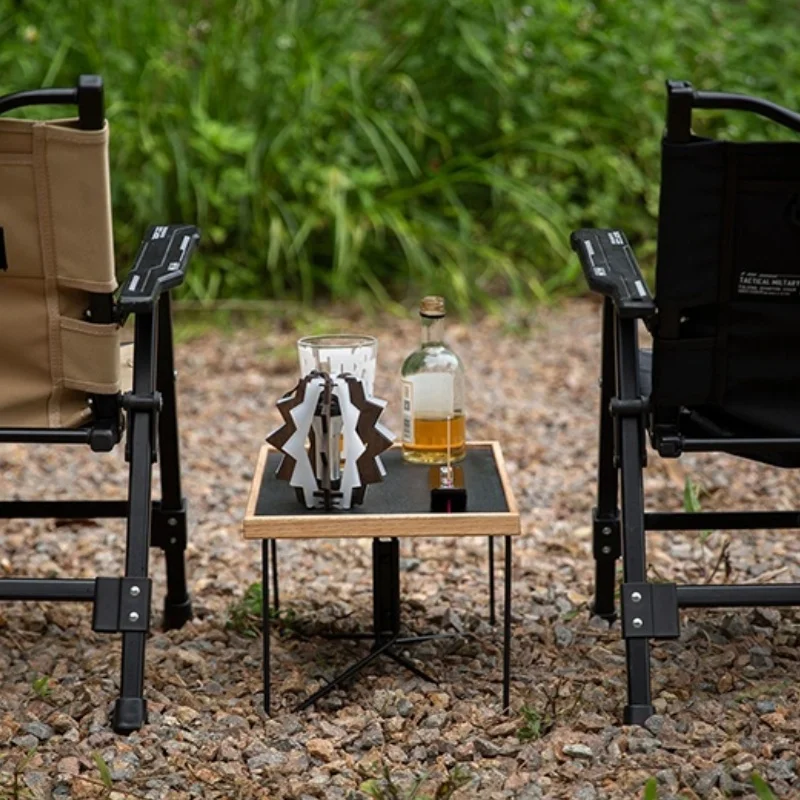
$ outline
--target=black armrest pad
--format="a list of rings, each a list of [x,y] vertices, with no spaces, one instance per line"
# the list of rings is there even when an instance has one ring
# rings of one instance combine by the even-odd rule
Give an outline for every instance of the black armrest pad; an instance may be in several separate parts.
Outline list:
[[[118,303],[121,310],[125,313],[140,311],[152,308],[160,294],[179,285],[183,282],[187,265],[200,237],[198,229],[190,225],[167,225],[163,226],[151,226],[146,233],[135,258],[134,263],[121,288]]]
[[[583,229],[572,233],[570,240],[572,248],[578,255],[590,290],[612,298],[620,316],[625,318],[636,317],[646,318],[655,313],[655,304],[627,239],[621,231],[613,229]]]

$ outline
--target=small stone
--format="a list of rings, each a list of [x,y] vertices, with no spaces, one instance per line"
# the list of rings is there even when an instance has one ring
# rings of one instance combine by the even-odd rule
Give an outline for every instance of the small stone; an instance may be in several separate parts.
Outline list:
[[[572,758],[590,760],[594,758],[593,750],[588,745],[578,743],[576,744],[569,744],[564,746],[563,751],[564,755]]]
[[[781,623],[781,614],[779,610],[775,608],[764,607],[755,609],[754,614],[754,620],[759,623],[768,625],[773,628],[778,628]]]
[[[11,742],[19,747],[29,749],[37,747],[39,743],[39,739],[35,735],[29,734],[21,736],[17,736]]]
[[[200,717],[200,713],[188,706],[179,706],[174,711],[175,716],[181,724],[186,725],[190,724]]]
[[[784,728],[786,724],[786,719],[784,714],[777,712],[768,713],[761,716],[761,720],[774,730],[780,730]]]
[[[308,754],[313,758],[326,762],[332,761],[334,754],[334,746],[332,742],[326,739],[315,738],[307,740],[306,747]]]
[[[724,694],[728,692],[733,688],[734,682],[732,675],[726,671],[719,678],[716,685],[716,689],[719,694]]]
[[[553,627],[556,643],[559,647],[569,647],[573,642],[575,637],[573,632],[568,628],[566,626],[557,624]]]
[[[657,735],[663,728],[665,721],[665,717],[659,714],[655,714],[647,719],[644,724],[645,728],[652,733]]]
[[[766,768],[767,778],[772,781],[783,780],[790,782],[794,781],[797,777],[796,768],[796,759],[787,760],[781,759],[777,759],[770,762]]]
[[[596,789],[590,784],[584,784],[575,791],[572,796],[573,796],[574,800],[597,800],[598,795]]]
[[[57,712],[50,717],[49,723],[56,733],[63,734],[77,726],[77,724],[73,718],[66,714],[61,712]]]
[[[73,777],[79,775],[80,771],[80,763],[77,757],[67,757],[60,759],[57,765],[57,773],[63,775],[68,775]]]
[[[379,747],[383,745],[385,740],[382,728],[377,722],[373,722],[365,728],[361,735],[355,742],[355,747],[361,750],[368,750],[374,747]]]
[[[771,649],[757,646],[750,648],[749,652],[751,666],[758,668],[770,669],[775,665],[771,657]]]
[[[506,780],[503,787],[506,791],[515,791],[524,788],[530,781],[530,773],[523,771],[519,771],[511,774]]]
[[[758,713],[762,715],[772,713],[776,711],[776,705],[774,701],[770,700],[763,700],[756,703],[756,709]]]
[[[715,767],[707,770],[702,770],[697,773],[697,778],[694,787],[695,792],[702,797],[709,795],[712,789],[717,786],[722,769],[719,767]]]
[[[222,726],[235,729],[240,728],[245,729],[249,729],[250,726],[246,718],[239,715],[235,715],[234,714],[221,716],[217,721]]]
[[[668,704],[666,699],[662,697],[657,697],[653,702],[654,709],[657,714],[663,714],[667,711]]]
[[[308,771],[310,764],[310,760],[305,752],[298,750],[294,750],[289,756],[281,771],[290,774],[304,774]]]
[[[430,714],[420,723],[420,727],[425,728],[440,729],[445,723],[447,719],[447,714],[443,711],[438,713]]]
[[[723,622],[723,628],[731,638],[741,638],[750,633],[751,627],[745,618],[739,614],[735,614],[726,618]]]
[[[223,741],[219,749],[218,756],[219,760],[228,761],[239,761],[241,758],[241,753],[239,749],[227,741]]]
[[[475,752],[479,755],[485,758],[496,758],[502,754],[502,750],[500,747],[489,740],[478,736],[473,742]]]
[[[588,623],[588,627],[593,630],[598,631],[608,631],[610,627],[611,623],[601,617],[596,615],[592,615]]]
[[[139,760],[137,756],[131,752],[121,754],[112,760],[108,765],[112,780],[117,781],[124,781],[132,779],[137,773],[139,769]]]
[[[572,604],[568,598],[562,596],[555,599],[555,605],[558,610],[561,614],[569,613],[572,609]]]
[[[408,717],[411,713],[413,709],[413,705],[409,699],[404,697],[397,701],[397,713],[402,717]]]
[[[543,800],[544,796],[543,791],[540,785],[536,783],[529,783],[527,786],[514,795],[515,800]]]
[[[665,786],[669,791],[673,793],[677,791],[679,786],[679,780],[674,770],[670,769],[663,769],[654,774],[658,783]]]
[[[282,767],[286,762],[286,756],[282,753],[273,749],[261,755],[253,757],[247,760],[247,765],[250,770],[254,772],[260,771],[267,767]]]
[[[22,728],[25,732],[34,736],[40,741],[46,741],[54,735],[55,731],[50,725],[39,721],[32,721],[22,725]]]
[[[653,738],[638,737],[629,739],[629,751],[632,753],[651,753],[659,749],[662,744],[660,740]]]

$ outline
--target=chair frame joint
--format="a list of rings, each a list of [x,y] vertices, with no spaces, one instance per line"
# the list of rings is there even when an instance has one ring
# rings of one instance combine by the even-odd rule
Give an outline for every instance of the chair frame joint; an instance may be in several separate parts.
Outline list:
[[[121,578],[109,577],[97,577],[95,584],[95,599],[92,626],[94,631],[102,633],[148,632],[150,625],[150,604],[152,588],[152,581],[148,578],[125,577]]]
[[[151,546],[157,547],[163,550],[185,550],[187,545],[187,504],[185,498],[179,509],[164,509],[160,501],[154,501],[152,505],[151,528]]]
[[[677,584],[671,583],[623,582],[621,597],[623,638],[628,639],[673,639],[680,637],[680,623]]]
[[[609,406],[610,414],[615,417],[643,417],[649,413],[650,409],[649,398],[640,397],[633,399],[623,399],[615,397],[611,399]]]
[[[621,525],[618,512],[613,514],[603,514],[595,507],[592,511],[593,545],[593,557],[598,560],[606,559],[614,561],[622,556],[621,544]]]
[[[155,391],[151,394],[136,394],[133,392],[128,392],[122,395],[121,402],[123,408],[132,412],[139,411],[160,413],[163,407],[163,399],[160,392]]]

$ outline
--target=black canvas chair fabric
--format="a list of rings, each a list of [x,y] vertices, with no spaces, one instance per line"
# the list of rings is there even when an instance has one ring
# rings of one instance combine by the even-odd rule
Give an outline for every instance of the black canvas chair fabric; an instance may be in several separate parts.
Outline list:
[[[622,630],[627,652],[628,696],[624,722],[642,724],[653,712],[650,685],[649,639],[678,637],[680,607],[769,606],[800,605],[800,584],[690,586],[647,582],[646,531],[799,528],[799,511],[675,513],[646,512],[643,485],[647,439],[661,457],[675,458],[686,452],[723,452],[786,468],[800,467],[800,146],[800,141],[744,143],[708,140],[690,133],[693,108],[720,108],[756,112],[800,133],[800,116],[769,102],[745,96],[695,91],[687,82],[668,82],[667,129],[662,146],[662,173],[655,300],[651,295],[623,231],[591,228],[573,233],[571,243],[578,254],[589,286],[604,296],[598,494],[593,520],[593,549],[596,562],[595,613],[615,620],[616,560],[623,558],[624,576],[621,592]],[[653,336],[652,352],[638,348],[638,320],[644,321]]]
[[[800,436],[800,377],[798,308],[800,304],[800,174],[800,142],[772,143],[738,143],[691,138],[688,143],[663,142],[657,280],[658,326],[654,327],[653,394],[656,415],[665,418],[658,410],[686,406],[706,410],[708,418],[733,435]],[[800,466],[800,453],[777,453],[766,447],[759,460],[786,466]]]
[[[0,501],[0,518],[125,518],[127,525],[124,576],[89,579],[0,578],[0,600],[80,601],[93,603],[93,630],[123,635],[120,688],[113,714],[113,728],[124,734],[140,728],[146,720],[144,693],[145,644],[150,623],[151,580],[148,574],[149,548],[156,545],[165,552],[167,581],[163,620],[166,627],[181,627],[192,615],[184,558],[186,543],[186,503],[181,489],[172,329],[169,289],[181,282],[199,236],[195,227],[184,225],[165,225],[149,228],[130,272],[118,293],[76,292],[68,287],[63,292],[72,304],[86,297],[82,319],[65,321],[64,329],[79,328],[91,343],[93,324],[104,331],[120,327],[130,315],[135,317],[132,391],[85,392],[86,416],[70,427],[46,426],[22,427],[0,422],[0,443],[87,444],[94,452],[108,452],[125,440],[125,456],[130,468],[127,499],[58,501],[42,499]],[[76,131],[105,131],[102,82],[95,76],[83,76],[76,89],[39,90],[0,97],[0,114],[29,105],[77,105],[80,117],[62,124]],[[37,251],[43,223],[34,212],[27,216],[16,213],[20,198],[9,198],[2,208],[13,210],[0,223],[8,255],[0,273],[0,313],[3,308],[4,290],[19,285],[24,253]],[[0,374],[7,388],[19,378],[19,388],[12,395],[17,407],[24,405],[25,375],[17,376],[14,369],[26,367],[25,354],[15,354],[0,365]],[[152,473],[154,461],[160,460],[161,499],[152,501]],[[80,192],[73,186],[59,187],[78,204],[89,187],[83,174]],[[69,358],[89,371],[92,349],[83,354],[74,347]],[[62,229],[62,237],[79,240],[83,231]],[[29,164],[30,158],[23,153],[10,163]],[[12,123],[13,130],[24,130],[28,122]],[[45,341],[46,331],[31,341]],[[110,208],[101,209],[110,219]],[[85,264],[89,276],[93,265]]]

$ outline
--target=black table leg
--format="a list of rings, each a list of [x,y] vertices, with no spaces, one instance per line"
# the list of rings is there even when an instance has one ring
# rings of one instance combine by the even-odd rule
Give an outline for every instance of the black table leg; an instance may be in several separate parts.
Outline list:
[[[381,644],[388,638],[396,639],[400,630],[400,585],[399,562],[399,542],[397,538],[386,539],[374,538],[372,544],[373,574],[373,632],[376,644]]]
[[[373,567],[373,630],[371,634],[352,634],[330,635],[326,638],[349,638],[356,639],[369,638],[374,642],[369,653],[328,682],[320,689],[300,702],[293,710],[298,711],[306,709],[327,695],[337,687],[354,676],[379,657],[385,655],[417,676],[434,684],[438,681],[425,673],[404,656],[392,650],[392,646],[409,645],[441,638],[448,638],[454,634],[430,634],[400,637],[400,597],[399,542],[397,538],[375,538],[372,545]]]
[[[277,539],[271,539],[272,561],[272,575],[273,585],[274,607],[276,611],[280,609],[279,590],[278,565],[277,550]]]
[[[511,632],[511,610],[512,554],[512,537],[507,535],[505,539],[504,580],[504,630],[503,653],[503,695],[502,702],[503,710],[510,714],[510,654]]]
[[[495,595],[494,542],[494,537],[490,536],[488,538],[489,590],[489,594],[490,614],[489,619],[491,627],[496,624]]]
[[[269,594],[269,570],[270,540],[262,539],[262,620],[263,672],[264,710],[268,716],[270,712],[270,617]]]

